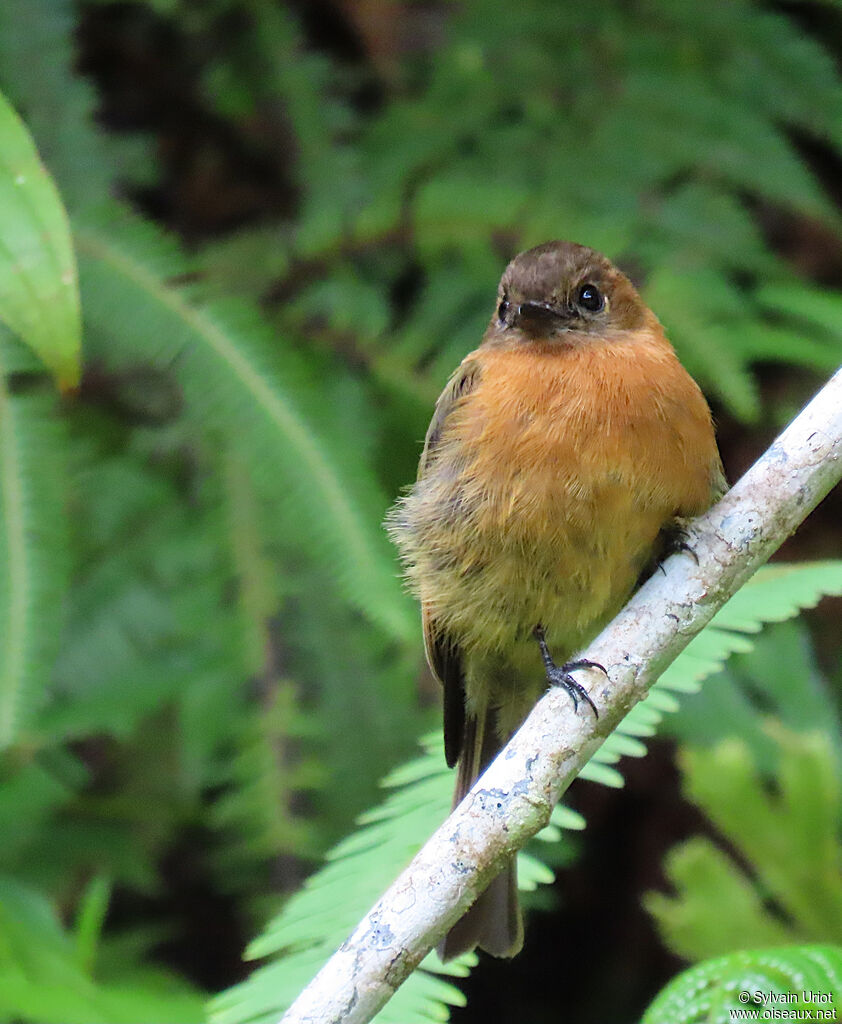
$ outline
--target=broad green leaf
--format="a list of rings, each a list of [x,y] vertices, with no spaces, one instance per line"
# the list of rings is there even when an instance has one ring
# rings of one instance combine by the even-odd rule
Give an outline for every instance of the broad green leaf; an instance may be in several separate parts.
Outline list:
[[[75,387],[79,378],[81,327],[77,274],[68,221],[58,193],[39,157],[34,144],[23,123],[0,93],[0,288],[0,319],[34,351],[52,373],[61,388]]]

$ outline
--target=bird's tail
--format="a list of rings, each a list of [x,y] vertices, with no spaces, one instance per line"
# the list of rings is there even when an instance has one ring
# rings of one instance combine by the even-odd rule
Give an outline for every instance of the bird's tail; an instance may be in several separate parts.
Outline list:
[[[437,949],[440,959],[444,962],[478,946],[494,957],[514,957],[523,946],[523,926],[517,893],[516,859],[513,857],[480,895],[464,916],[451,928]],[[495,727],[493,710],[488,709],[483,713],[469,716],[466,723],[453,803],[454,808],[460,803],[478,777],[498,752],[500,745]]]

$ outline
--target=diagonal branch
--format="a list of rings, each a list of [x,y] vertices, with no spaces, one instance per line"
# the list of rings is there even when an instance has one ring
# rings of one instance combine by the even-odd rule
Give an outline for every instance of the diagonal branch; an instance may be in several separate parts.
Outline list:
[[[601,713],[598,721],[587,711],[577,715],[566,693],[550,690],[463,801],[284,1015],[282,1024],[366,1024],[489,882],[502,862],[547,824],[553,807],[596,749],[694,636],[797,527],[842,477],[842,373],[841,369],[725,497],[690,526],[688,541],[699,561],[679,553],[668,560],[665,575],[655,574],[582,655],[607,667],[608,679],[595,669],[582,674]]]

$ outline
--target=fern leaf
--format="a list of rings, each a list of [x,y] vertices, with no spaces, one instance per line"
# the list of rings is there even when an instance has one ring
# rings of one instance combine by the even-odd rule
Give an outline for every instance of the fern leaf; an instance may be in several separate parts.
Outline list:
[[[99,132],[94,125],[96,97],[90,84],[74,72],[78,57],[75,37],[78,13],[72,0],[5,0],[0,6],[0,85],[23,118],[35,139],[43,160],[56,180],[66,206],[73,212],[98,204],[115,190],[116,178],[122,186],[149,177],[152,137]]]
[[[70,938],[63,930],[52,907],[40,893],[9,878],[0,877],[0,1018],[34,1024],[141,1024],[153,1020],[165,1020],[174,1024],[191,1024],[201,1018],[201,999],[199,993],[160,970],[141,968],[125,970],[104,983],[96,980],[78,963],[78,952]]]
[[[415,633],[414,617],[396,575],[394,559],[379,525],[386,502],[353,440],[325,433],[324,394],[288,345],[271,335],[255,310],[241,301],[201,303],[171,280],[187,271],[175,248],[150,227],[133,220],[127,211],[112,210],[104,222],[85,221],[76,225],[86,320],[108,339],[107,357],[170,366],[185,390],[188,417],[211,439],[220,437],[248,467],[259,494],[286,517],[284,523],[307,537],[307,550],[332,572],[347,597],[393,636],[406,640]],[[121,322],[113,322],[114,310],[121,310]]]
[[[841,783],[829,738],[821,733],[793,734],[772,723],[767,727],[776,741],[775,794],[771,794],[746,741],[733,737],[722,741],[711,750],[687,750],[682,755],[686,793],[710,818],[753,871],[750,879],[732,857],[721,852],[709,839],[700,837],[676,847],[667,858],[667,870],[677,895],[647,894],[646,903],[670,948],[689,960],[724,952],[737,945],[747,946],[798,941],[842,940],[842,848],[839,841]],[[769,911],[771,899],[779,913]]]
[[[707,629],[692,640],[679,659],[666,669],[653,689],[675,689],[688,679],[698,681],[720,668],[730,653],[749,650],[752,645],[745,634],[758,633],[765,623],[782,621],[795,615],[799,609],[813,607],[823,595],[839,595],[842,591],[842,562],[829,561],[814,563],[796,564],[776,563],[765,567],[747,582],[714,617]]]
[[[820,289],[807,283],[792,281],[761,287],[757,293],[757,299],[761,306],[796,324],[818,328],[829,339],[835,341],[838,351],[842,343],[842,294],[824,288]]]
[[[680,974],[666,986],[644,1014],[640,1024],[729,1024],[738,1019],[761,1019],[760,1010],[794,1015],[787,1019],[819,1020],[836,1018],[835,1008],[842,1002],[842,947],[830,945],[800,945],[766,950],[742,950],[701,963]],[[830,1012],[827,1018],[819,1015]]]
[[[62,486],[64,437],[54,416],[52,397],[41,394],[16,395],[8,389],[5,372],[0,372],[0,638],[0,749],[8,746],[30,722],[34,708],[43,700],[52,665],[61,623],[61,601],[66,582],[66,548]],[[16,357],[10,337],[0,337],[0,371]]]

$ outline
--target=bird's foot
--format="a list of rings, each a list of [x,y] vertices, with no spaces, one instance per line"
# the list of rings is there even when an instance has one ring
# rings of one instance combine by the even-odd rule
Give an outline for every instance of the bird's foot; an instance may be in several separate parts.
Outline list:
[[[671,555],[683,552],[688,554],[699,566],[699,560],[695,551],[689,543],[689,532],[679,520],[664,531],[664,548],[659,567],[664,572],[662,563]]]
[[[608,675],[607,670],[599,663],[586,659],[579,659],[557,666],[552,657],[546,642],[544,627],[539,624],[534,629],[533,633],[539,645],[549,685],[562,687],[570,696],[574,704],[574,709],[578,711],[579,701],[584,700],[591,708],[595,717],[599,717],[598,709],[585,688],[573,677],[572,672],[581,668],[595,668]]]

